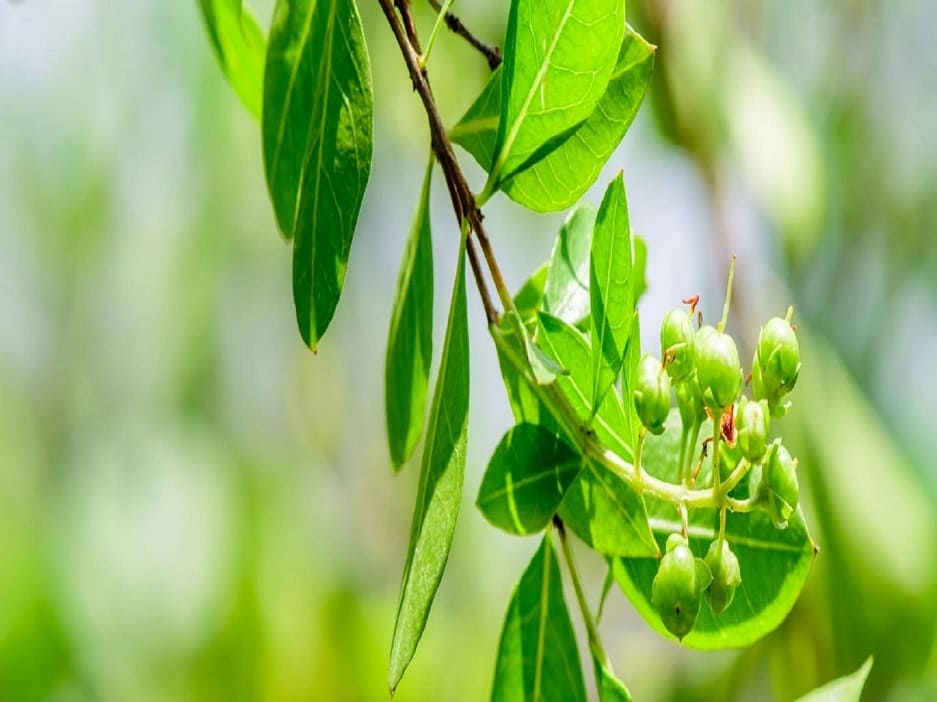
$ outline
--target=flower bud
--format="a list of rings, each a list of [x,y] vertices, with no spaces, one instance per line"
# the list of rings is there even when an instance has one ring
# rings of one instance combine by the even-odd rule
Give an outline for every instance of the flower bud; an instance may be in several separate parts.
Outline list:
[[[673,309],[666,314],[662,323],[660,335],[662,356],[665,361],[667,371],[674,382],[678,381],[686,377],[693,370],[694,356],[693,350],[694,333],[689,315],[685,311],[678,309]]]
[[[694,370],[686,377],[675,384],[674,389],[678,408],[681,416],[682,426],[687,427],[693,427],[707,419],[702,398],[702,394],[696,372]]]
[[[671,404],[671,384],[670,379],[658,360],[648,353],[639,360],[636,378],[634,396],[634,403],[637,414],[643,425],[653,434],[662,434]]]
[[[740,392],[742,379],[738,352],[734,341],[729,335],[718,331],[712,326],[704,326],[697,333],[694,341],[695,361],[698,377],[704,403],[715,413],[721,414],[724,409],[734,403]]]
[[[749,401],[744,395],[740,401],[735,419],[736,439],[742,454],[750,463],[755,464],[760,462],[765,455],[770,427],[770,415],[766,401]]]
[[[797,460],[793,459],[787,449],[777,439],[770,447],[765,470],[767,474],[767,489],[768,511],[773,521],[778,528],[785,528],[789,519],[796,509],[799,501],[799,488],[796,473]]]
[[[736,589],[741,583],[741,578],[738,560],[725,539],[717,539],[710,546],[704,560],[711,573],[712,579],[706,593],[711,608],[716,615],[724,611],[732,602]]]
[[[666,550],[652,584],[652,602],[656,607],[663,623],[670,632],[680,640],[693,629],[700,607],[702,592],[709,584],[711,577],[707,565],[701,560],[694,557],[685,539],[680,534],[672,534],[668,539]]]
[[[800,361],[799,344],[793,329],[787,320],[776,317],[769,320],[761,330],[753,365],[753,389],[755,399],[766,399],[773,415],[778,416],[785,414],[786,407],[781,404],[782,397],[793,389],[799,375],[801,365]]]

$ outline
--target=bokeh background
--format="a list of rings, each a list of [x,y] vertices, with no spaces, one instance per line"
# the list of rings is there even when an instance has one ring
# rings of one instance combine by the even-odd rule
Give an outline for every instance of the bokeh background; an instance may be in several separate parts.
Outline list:
[[[392,477],[384,437],[382,365],[397,263],[416,199],[428,144],[425,122],[376,3],[362,2],[375,82],[376,144],[371,179],[336,320],[315,357],[304,348],[293,324],[288,247],[277,235],[262,176],[259,132],[216,67],[195,1],[0,0],[0,700],[385,700],[388,651],[418,467]],[[800,601],[781,628],[748,650],[706,654],[685,650],[653,633],[615,592],[601,627],[614,664],[638,700],[789,699],[876,656],[866,700],[937,700],[937,363],[937,54],[933,43],[937,6],[932,1],[632,0],[628,20],[659,47],[653,87],[635,124],[590,196],[595,202],[613,172],[624,168],[633,226],[649,242],[649,290],[642,304],[645,346],[656,344],[655,321],[687,294],[702,293],[704,315],[718,317],[729,256],[740,257],[731,326],[750,352],[761,322],[795,305],[805,364],[792,415],[780,425],[800,464],[804,506],[821,551]],[[537,544],[489,528],[472,505],[487,457],[512,421],[480,307],[471,297],[472,405],[465,501],[450,562],[420,649],[396,697],[400,700],[480,700],[488,695],[501,623],[511,589]],[[488,209],[488,222],[508,277],[517,286],[548,256],[562,215],[536,216],[497,196]],[[443,114],[453,124],[484,82],[486,63],[452,35],[442,34],[429,65]],[[439,181],[433,203],[437,282],[448,291],[458,237]],[[461,0],[454,7],[479,34],[496,42],[504,33],[505,1]],[[603,565],[582,549],[591,597],[598,597]],[[273,0],[248,2],[267,25]],[[433,14],[417,1],[422,32],[429,32]],[[447,305],[440,291],[436,308],[440,339]],[[482,173],[462,154],[474,183]]]

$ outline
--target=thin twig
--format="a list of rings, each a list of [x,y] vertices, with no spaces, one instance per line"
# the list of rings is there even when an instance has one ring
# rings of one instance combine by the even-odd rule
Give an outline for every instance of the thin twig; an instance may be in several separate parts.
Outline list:
[[[474,35],[465,25],[460,18],[451,12],[447,12],[445,16],[445,20],[448,27],[451,31],[465,39],[470,45],[481,53],[486,59],[491,70],[494,71],[502,62],[503,58],[500,50],[496,45],[485,42]],[[438,13],[441,9],[441,3],[437,0],[429,0],[430,3]]]

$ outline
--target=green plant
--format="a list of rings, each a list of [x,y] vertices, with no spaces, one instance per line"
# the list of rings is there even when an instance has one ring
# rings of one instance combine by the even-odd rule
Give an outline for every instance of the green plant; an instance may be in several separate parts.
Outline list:
[[[623,174],[612,179],[598,208],[577,201],[592,184],[633,120],[650,81],[655,49],[626,23],[623,0],[511,0],[503,55],[468,31],[443,5],[424,49],[408,0],[378,0],[429,122],[431,157],[399,275],[386,358],[388,432],[392,465],[399,470],[413,454],[426,424],[420,477],[390,656],[389,688],[395,690],[416,650],[447,561],[462,494],[468,419],[469,359],[465,261],[483,305],[517,424],[504,435],[486,470],[476,503],[489,522],[513,535],[543,534],[540,547],[521,577],[508,608],[496,663],[492,699],[585,699],[585,688],[557,561],[564,559],[588,636],[601,700],[630,699],[607,656],[570,548],[569,530],[608,563],[609,575],[653,628],[698,650],[747,646],[777,627],[796,601],[817,551],[797,504],[796,462],[776,438],[768,450],[769,413],[780,417],[801,365],[790,317],[767,322],[753,363],[754,399],[741,397],[743,375],[735,342],[725,331],[731,301],[732,273],[719,325],[692,329],[694,306],[667,314],[660,332],[662,361],[641,353],[638,303],[644,290],[645,242],[631,233]],[[214,46],[226,73],[253,114],[260,115],[266,177],[279,228],[293,246],[293,289],[297,320],[303,340],[315,350],[336,310],[370,165],[373,114],[369,58],[354,0],[278,0],[267,41],[239,0],[200,0]],[[499,266],[481,209],[499,191],[532,211],[570,210],[551,257],[512,295]],[[481,50],[494,72],[473,104],[450,129],[438,111],[428,77],[428,56],[444,22]],[[462,236],[439,372],[427,415],[434,283],[429,199],[434,162],[442,172]],[[489,174],[480,190],[469,187],[452,144],[468,151]]]

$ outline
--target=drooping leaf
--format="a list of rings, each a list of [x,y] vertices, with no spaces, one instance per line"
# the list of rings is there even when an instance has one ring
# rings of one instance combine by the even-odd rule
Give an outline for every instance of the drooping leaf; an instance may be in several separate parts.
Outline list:
[[[460,506],[464,475],[469,399],[469,360],[463,241],[460,250],[439,374],[432,403],[406,562],[404,570],[390,656],[389,685],[391,692],[396,688],[416,649],[446,565]]]
[[[502,68],[500,117],[495,150],[496,156],[490,173],[497,185],[546,154],[592,113],[607,87],[624,34],[624,3],[619,0],[512,0],[504,46],[505,59]]]
[[[629,692],[623,683],[605,666],[593,655],[593,660],[599,697],[599,702],[632,702],[632,698]]]
[[[392,312],[385,366],[385,406],[389,446],[393,467],[397,471],[413,452],[422,430],[429,372],[432,356],[433,298],[433,264],[429,201],[433,162],[431,158],[425,177],[418,206],[401,264]]]
[[[370,171],[372,147],[373,103],[369,59],[357,9],[353,0],[278,0],[274,10],[265,70],[262,130],[266,178],[278,224],[285,237],[293,239],[293,291],[298,325],[304,342],[314,349],[331,321],[344,281],[353,235]]]
[[[243,7],[243,0],[199,0],[199,4],[216,57],[227,79],[244,105],[255,118],[260,119],[262,108],[264,65],[267,43],[261,27],[251,12]]]
[[[631,333],[631,324],[634,311],[634,291],[632,278],[633,262],[632,244],[627,205],[622,175],[620,172],[607,188],[596,218],[592,241],[590,269],[590,293],[592,320],[592,361],[594,402],[597,406],[614,383],[621,369],[625,348]]]
[[[557,424],[539,398],[535,389],[536,381],[527,378],[523,369],[527,366],[526,351],[517,338],[506,317],[504,317],[499,328],[492,328],[492,334],[496,345],[501,373],[515,420],[519,423],[529,423],[553,430],[558,430]]]
[[[615,67],[605,91],[593,112],[568,138],[530,167],[517,173],[501,185],[502,190],[518,203],[537,211],[555,211],[571,207],[597,179],[602,168],[623,138],[637,113],[647,89],[653,65],[654,48],[628,26],[625,31]],[[501,72],[500,68],[490,78],[479,97],[451,132],[452,139],[469,151],[486,170],[490,170],[493,160],[501,107]]]
[[[585,702],[586,695],[575,637],[564,598],[556,556],[548,531],[538,550],[522,576],[512,596],[502,631],[491,698],[492,702]]]
[[[633,296],[634,304],[637,306],[641,298],[646,291],[648,286],[646,277],[647,255],[647,244],[643,237],[633,234],[633,270],[632,274],[633,288]]]
[[[598,553],[608,556],[623,556],[635,558],[655,558],[660,552],[648,522],[648,516],[643,499],[629,484],[603,466],[589,460],[568,489],[559,509],[559,514],[567,526]]]
[[[739,562],[742,581],[730,606],[717,617],[704,602],[694,628],[681,642],[692,648],[707,650],[747,646],[772,631],[781,623],[797,600],[815,556],[816,549],[798,508],[785,530],[778,530],[765,512],[759,510],[746,513],[727,513],[726,537]],[[616,580],[637,610],[650,626],[664,635],[670,637],[651,601],[651,584],[657,569],[657,562],[649,559],[616,559],[613,566]],[[642,467],[650,474],[673,483],[680,483],[679,459],[680,419],[678,410],[672,409],[663,435],[648,437],[643,453]],[[689,543],[694,554],[702,558],[718,533],[718,514],[717,510],[697,509],[690,512]],[[680,530],[680,520],[674,505],[648,496],[645,500],[656,540],[662,549],[669,535]],[[710,466],[707,460],[696,484],[705,485],[709,479]]]
[[[555,433],[533,424],[518,424],[503,437],[489,463],[479,491],[477,506],[490,523],[510,533],[523,535],[539,531],[548,525],[570,484],[578,473],[583,459]]]
[[[873,658],[869,657],[860,668],[851,674],[832,681],[814,690],[801,698],[796,702],[860,702],[865,683],[873,663]]]
[[[544,288],[543,307],[545,312],[573,325],[578,324],[590,314],[589,285],[589,267],[592,232],[596,216],[596,209],[588,203],[581,203],[571,211],[563,223],[553,249]]]

